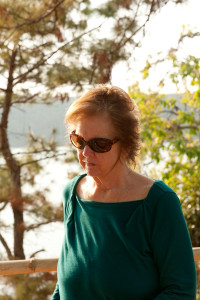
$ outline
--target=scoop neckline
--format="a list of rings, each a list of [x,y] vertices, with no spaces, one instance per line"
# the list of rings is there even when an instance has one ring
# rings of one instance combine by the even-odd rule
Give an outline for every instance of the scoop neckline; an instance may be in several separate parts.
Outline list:
[[[122,202],[102,202],[91,200],[85,200],[81,198],[77,195],[77,193],[76,192],[76,196],[78,200],[82,203],[86,205],[96,206],[107,207],[117,207],[128,206],[131,205],[129,206],[139,205],[137,204],[144,203],[142,202],[146,199],[137,200],[134,200]]]
[[[74,187],[74,192],[76,197],[81,203],[90,205],[95,206],[104,206],[109,207],[114,206],[118,207],[125,206],[131,205],[129,206],[135,205],[140,203],[144,203],[149,197],[150,193],[151,195],[152,190],[155,186],[158,181],[160,181],[161,180],[154,179],[154,182],[150,188],[146,197],[142,199],[128,201],[120,202],[102,202],[91,200],[86,200],[79,197],[76,191],[76,187],[77,187],[79,181],[85,176],[87,176],[87,174],[81,174]]]

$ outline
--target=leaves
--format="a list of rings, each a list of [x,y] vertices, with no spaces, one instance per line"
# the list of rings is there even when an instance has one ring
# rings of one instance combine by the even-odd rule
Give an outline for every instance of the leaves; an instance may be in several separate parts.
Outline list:
[[[67,92],[69,87],[74,91],[78,92],[85,86],[110,82],[113,67],[117,62],[128,59],[139,44],[138,34],[143,37],[146,24],[152,15],[169,2],[165,0],[153,1],[117,0],[107,1],[103,4],[96,2],[88,0],[45,0],[26,0],[26,6],[22,0],[0,0],[0,74],[1,78],[0,103],[1,112],[3,117],[0,123],[0,148],[2,152],[0,175],[0,212],[9,206],[13,211],[13,216],[17,215],[21,218],[15,218],[13,256],[24,258],[23,243],[23,231],[33,230],[51,222],[63,220],[61,207],[54,207],[48,200],[48,190],[39,191],[31,189],[35,186],[35,177],[41,173],[43,166],[41,161],[64,154],[58,152],[53,133],[49,140],[40,136],[36,137],[31,132],[28,146],[24,153],[17,153],[10,148],[8,133],[8,121],[11,108],[20,104],[42,103],[51,104],[55,97],[61,101],[67,101]],[[148,98],[144,109],[147,116],[149,104],[152,111],[152,116],[148,118],[149,124],[144,125],[143,140],[153,148],[153,159],[159,162],[162,154],[157,149],[164,149],[164,141],[169,139],[162,127],[167,127],[172,137],[178,124],[173,124],[153,114],[153,104],[161,108],[162,104],[169,112],[170,108],[166,99],[153,95],[153,103]],[[28,280],[24,276],[24,283],[15,282],[17,298],[46,299],[42,292],[48,296],[47,286],[43,280],[39,286],[37,280]],[[179,114],[179,119],[192,122],[196,116]],[[197,151],[187,145],[188,155],[193,158]],[[189,99],[195,107],[194,101],[200,103],[200,95],[196,89],[195,99]],[[11,205],[11,195],[20,205],[20,209]],[[190,69],[188,68],[182,70],[187,78]],[[193,78],[192,84],[195,85],[198,80],[197,76]],[[73,155],[67,158],[69,163],[74,159]],[[141,96],[140,103],[145,99],[145,94]],[[190,128],[190,132],[194,135],[194,128]],[[146,146],[145,155],[150,149]],[[97,28],[92,25],[98,21]],[[29,193],[24,190],[28,185]],[[156,129],[153,135],[151,128]],[[5,224],[1,223],[1,227],[5,228]],[[69,176],[76,175],[72,172]]]
[[[199,184],[200,172],[200,116],[199,95],[200,83],[199,79],[200,65],[200,58],[189,57],[180,63],[174,56],[173,58],[176,69],[171,72],[172,81],[176,83],[179,90],[179,85],[187,78],[190,83],[192,82],[196,89],[195,93],[189,90],[189,85],[185,85],[185,92],[174,96],[168,95],[161,95],[157,93],[153,93],[145,94],[140,91],[137,85],[130,87],[129,92],[132,97],[136,102],[141,112],[141,124],[143,144],[142,156],[148,161],[154,161],[153,165],[149,170],[150,175],[153,169],[157,169],[157,176],[162,178],[165,182],[175,190],[180,198],[182,204],[183,210],[191,235],[193,246],[198,246],[200,242],[200,188]]]

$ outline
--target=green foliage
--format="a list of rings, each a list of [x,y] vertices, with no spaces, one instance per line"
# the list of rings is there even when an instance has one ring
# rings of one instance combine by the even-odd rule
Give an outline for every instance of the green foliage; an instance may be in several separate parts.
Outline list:
[[[0,107],[1,111],[0,130],[0,149],[2,153],[0,171],[0,213],[4,213],[4,208],[10,207],[14,217],[13,235],[14,247],[10,247],[5,239],[3,244],[8,257],[24,258],[23,241],[24,233],[51,222],[62,220],[62,207],[55,207],[48,201],[47,190],[42,192],[35,189],[35,178],[43,169],[42,161],[49,158],[60,156],[54,138],[54,133],[49,140],[43,137],[35,137],[31,132],[26,149],[17,153],[10,148],[8,133],[8,126],[9,114],[12,106],[20,104],[42,103],[51,104],[56,98],[63,102],[67,99],[67,91],[68,87],[78,92],[86,85],[110,82],[113,66],[121,60],[127,59],[138,45],[134,36],[142,33],[150,17],[169,1],[159,0],[140,1],[140,5],[134,0],[117,0],[107,1],[101,5],[93,1],[87,0],[75,0],[61,1],[49,0],[45,1],[37,0],[28,0],[24,1],[18,0],[0,0],[0,77],[2,85],[0,91]],[[31,299],[46,299],[52,292],[52,283],[46,282],[45,275],[10,277],[10,283],[15,287],[16,299],[8,295],[1,299],[16,300]],[[155,119],[154,123],[160,136],[163,134],[158,125],[159,120]],[[2,237],[6,225],[1,222]],[[200,99],[199,91],[195,94],[196,100]],[[69,163],[73,160],[73,156],[67,158]],[[24,192],[24,187],[29,187],[29,192]],[[100,20],[98,25],[95,29],[96,21]],[[173,2],[180,2],[180,0],[169,0]],[[68,176],[75,176],[74,171]],[[186,117],[181,115],[179,117],[183,119]],[[193,156],[193,149],[189,155]],[[152,135],[149,131],[147,137]],[[156,159],[159,160],[159,152]]]
[[[137,104],[141,112],[141,119],[143,147],[142,154],[148,161],[152,161],[157,174],[161,178],[176,191],[181,201],[183,210],[191,236],[193,246],[200,246],[200,183],[200,119],[200,107],[198,97],[200,89],[200,82],[199,78],[200,68],[200,59],[190,56],[185,60],[180,62],[173,56],[174,71],[171,74],[172,81],[176,83],[178,88],[184,85],[184,92],[178,95],[172,96],[161,95],[157,93],[152,93],[146,94],[141,92],[136,84],[130,88],[130,94]]]
[[[7,276],[4,280],[4,284],[10,287],[13,291],[14,296],[7,294],[0,295],[0,300],[38,300],[38,299],[43,300],[47,300],[53,293],[55,287],[56,281],[56,275],[53,273],[45,273],[43,274],[39,273],[37,274],[33,274],[17,275]]]

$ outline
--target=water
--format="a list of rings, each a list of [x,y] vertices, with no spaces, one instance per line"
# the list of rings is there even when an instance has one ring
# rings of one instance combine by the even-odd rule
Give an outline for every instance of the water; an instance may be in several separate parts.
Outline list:
[[[29,194],[34,193],[35,190],[38,190],[42,192],[48,187],[49,191],[45,193],[47,198],[53,205],[57,206],[61,206],[63,200],[62,195],[64,187],[69,179],[70,173],[72,172],[79,173],[83,172],[77,162],[68,163],[64,163],[63,161],[65,157],[63,156],[56,160],[54,158],[50,159],[41,161],[41,163],[44,167],[40,174],[35,177],[35,183],[34,187],[27,185],[23,185],[23,194]],[[54,222],[54,223],[42,226],[32,231],[25,233],[24,246],[24,250],[27,259],[33,253],[42,249],[46,250],[37,254],[36,258],[49,258],[58,257],[60,253],[64,231],[62,222]],[[13,222],[13,215],[11,210],[8,205],[7,208],[0,213],[0,217],[9,227]],[[2,234],[6,240],[12,250],[13,241],[12,228],[7,228]],[[60,152],[65,152],[69,153],[69,148],[63,147],[59,147]],[[0,249],[0,253],[5,257],[7,256],[4,249],[1,245]],[[25,149],[21,148],[19,149],[15,149],[15,152],[25,151]],[[25,217],[25,221],[30,221],[29,217]]]

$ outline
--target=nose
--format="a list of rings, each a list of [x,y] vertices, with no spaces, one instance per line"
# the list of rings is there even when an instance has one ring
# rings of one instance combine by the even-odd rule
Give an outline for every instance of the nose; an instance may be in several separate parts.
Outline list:
[[[85,157],[93,155],[93,150],[87,145],[85,145],[85,146],[82,153]]]

